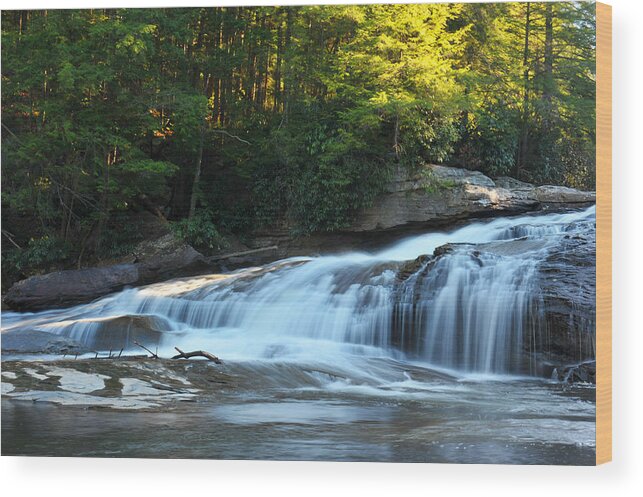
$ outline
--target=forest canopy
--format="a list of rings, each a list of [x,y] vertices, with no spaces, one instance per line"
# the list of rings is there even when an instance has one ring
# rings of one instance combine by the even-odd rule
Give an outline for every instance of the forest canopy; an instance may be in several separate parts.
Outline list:
[[[126,214],[134,209],[155,209],[204,248],[213,247],[220,233],[243,233],[285,221],[299,234],[344,228],[357,210],[373,201],[397,168],[413,169],[430,162],[477,169],[493,177],[508,175],[527,181],[594,189],[595,161],[595,4],[590,2],[484,4],[415,4],[393,5],[2,11],[2,179],[3,265],[24,276],[34,268],[116,257],[136,239],[136,230],[127,225]]]

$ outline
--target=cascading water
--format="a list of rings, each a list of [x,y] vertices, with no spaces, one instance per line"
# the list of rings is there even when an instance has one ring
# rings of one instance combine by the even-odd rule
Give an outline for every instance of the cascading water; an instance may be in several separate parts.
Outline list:
[[[93,349],[131,348],[134,340],[159,344],[161,351],[174,347],[208,349],[229,361],[277,361],[342,365],[348,369],[357,359],[382,358],[418,361],[436,367],[476,373],[522,373],[530,371],[525,351],[544,324],[537,281],[537,268],[564,233],[594,230],[595,208],[577,212],[528,216],[473,223],[448,233],[429,233],[408,238],[375,253],[351,253],[313,258],[292,258],[261,268],[251,268],[224,275],[213,275],[172,281],[124,291],[89,304],[69,309],[30,314],[3,313],[3,330],[32,329],[68,336]],[[439,257],[419,259],[407,276],[400,273],[405,264],[446,244],[450,244]]]
[[[427,264],[424,270],[415,274],[409,285],[404,286],[400,303],[401,310],[396,314],[403,339],[407,340],[404,349],[433,364],[462,371],[491,373],[496,372],[520,371],[524,337],[532,334],[538,325],[538,294],[534,284],[536,261],[528,258],[507,257],[476,253],[471,250],[462,249]]]

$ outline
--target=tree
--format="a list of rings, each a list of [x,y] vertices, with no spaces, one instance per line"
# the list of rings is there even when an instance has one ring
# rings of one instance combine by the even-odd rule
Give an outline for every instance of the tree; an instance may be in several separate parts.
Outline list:
[[[3,228],[7,234],[2,257],[15,269],[12,278],[47,269],[89,263],[126,252],[140,233],[127,222],[135,210],[145,208],[175,223],[208,225],[207,240],[220,231],[249,232],[261,225],[285,224],[298,233],[342,229],[362,207],[370,204],[396,170],[417,168],[428,162],[455,164],[498,176],[512,173],[527,181],[593,188],[595,163],[595,6],[589,2],[367,5],[161,9],[111,9],[2,12],[2,140]]]

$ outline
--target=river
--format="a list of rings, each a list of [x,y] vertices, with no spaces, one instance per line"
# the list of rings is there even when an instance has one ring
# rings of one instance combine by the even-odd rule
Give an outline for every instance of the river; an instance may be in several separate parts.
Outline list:
[[[595,390],[592,384],[568,385],[537,375],[532,343],[545,325],[537,267],[558,245],[561,237],[595,231],[595,208],[585,210],[504,218],[471,223],[453,231],[413,235],[377,251],[290,259],[259,268],[250,268],[223,275],[208,275],[130,289],[75,308],[34,313],[2,313],[2,333],[31,329],[67,337],[92,350],[135,350],[134,339],[168,357],[174,348],[210,350],[224,360],[225,373],[234,379],[234,388],[207,391],[194,402],[180,402],[168,407],[133,412],[21,401],[6,395],[2,402],[2,449],[4,454],[71,456],[167,457],[544,464],[594,464],[595,452]],[[405,273],[399,268],[445,244],[453,244],[438,258],[417,259]],[[113,325],[124,317],[145,317],[148,327]],[[592,333],[591,322],[580,333]]]

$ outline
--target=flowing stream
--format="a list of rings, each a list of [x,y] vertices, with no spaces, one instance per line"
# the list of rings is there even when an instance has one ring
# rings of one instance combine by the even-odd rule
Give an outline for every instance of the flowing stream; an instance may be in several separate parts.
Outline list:
[[[175,346],[185,350],[208,350],[222,358],[239,377],[242,393],[226,395],[208,409],[184,410],[182,435],[168,428],[169,449],[124,448],[122,455],[158,456],[209,457],[551,463],[591,463],[594,451],[593,388],[568,388],[534,377],[529,345],[545,325],[536,269],[565,234],[595,230],[595,207],[581,211],[502,218],[469,224],[453,231],[414,235],[372,253],[354,252],[310,258],[294,258],[226,274],[182,279],[131,289],[74,308],[33,313],[2,313],[2,332],[24,329],[46,331],[76,340],[91,350],[135,350],[134,340],[159,350],[159,355],[172,355]],[[130,428],[140,414],[90,414],[85,429],[94,437],[95,451],[77,449],[68,454],[102,455],[109,451],[100,445],[108,426],[115,425],[112,434],[127,448],[132,440],[117,436],[119,428]],[[25,408],[3,401],[3,417],[10,423],[31,416],[44,427],[58,423],[62,434],[67,417],[49,407]],[[239,436],[228,445],[220,441],[188,447],[179,441],[191,424],[212,423],[212,434],[227,427]],[[146,414],[151,427],[164,413]],[[439,257],[422,257],[449,243]],[[39,438],[37,428],[20,436]],[[12,436],[3,418],[3,438]]]

